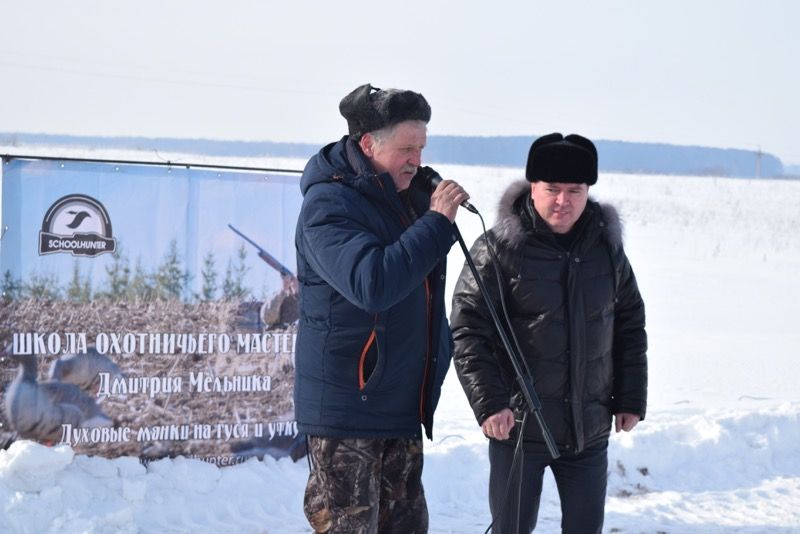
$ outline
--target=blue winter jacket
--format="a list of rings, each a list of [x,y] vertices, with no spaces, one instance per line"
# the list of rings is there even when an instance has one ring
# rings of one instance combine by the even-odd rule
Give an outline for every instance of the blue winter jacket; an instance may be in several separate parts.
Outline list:
[[[452,353],[452,339],[444,311],[445,257],[455,240],[451,223],[444,215],[429,210],[430,195],[412,186],[408,191],[408,200],[418,217],[414,221],[387,173],[376,174],[356,143],[346,138],[325,147],[308,162],[300,183],[304,198],[296,233],[297,265],[300,284],[300,314],[296,347],[295,414],[300,432],[317,436],[379,438],[421,438],[421,422],[431,439],[433,414]]]

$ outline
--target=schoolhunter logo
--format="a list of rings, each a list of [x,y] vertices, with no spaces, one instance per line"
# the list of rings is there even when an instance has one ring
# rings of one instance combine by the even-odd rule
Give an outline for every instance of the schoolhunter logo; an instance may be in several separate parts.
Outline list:
[[[86,195],[74,194],[62,197],[51,206],[45,215],[40,233],[39,254],[42,255],[60,252],[69,253],[75,256],[96,256],[100,254],[115,252],[116,241],[112,236],[111,222],[105,207],[98,201]]]

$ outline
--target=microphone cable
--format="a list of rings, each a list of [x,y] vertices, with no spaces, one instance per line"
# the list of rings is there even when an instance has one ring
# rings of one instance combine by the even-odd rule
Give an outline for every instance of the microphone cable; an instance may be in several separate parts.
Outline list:
[[[528,416],[528,411],[524,411],[518,430],[512,459],[503,495],[501,509],[491,518],[493,519],[483,534],[488,534],[498,519],[502,517],[508,504],[508,499],[515,473],[517,474],[515,501],[517,513],[514,519],[513,533],[517,533],[519,529],[519,516],[521,500],[523,477],[524,453],[523,445],[524,433]],[[522,352],[521,347],[510,319],[505,297],[503,277],[499,267],[499,258],[489,238],[484,219],[476,208],[474,212],[478,215],[482,226],[483,237],[490,255],[497,284],[501,307],[502,316],[506,327],[511,336],[518,354],[520,355],[525,372],[532,379],[532,374]]]

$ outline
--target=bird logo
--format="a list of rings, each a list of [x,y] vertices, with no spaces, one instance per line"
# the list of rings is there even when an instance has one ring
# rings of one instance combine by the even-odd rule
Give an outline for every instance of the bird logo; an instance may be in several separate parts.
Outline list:
[[[60,198],[51,205],[44,218],[40,234],[39,255],[63,252],[77,256],[96,256],[103,253],[113,253],[116,248],[116,241],[113,237],[111,223],[107,210],[98,200],[83,194],[72,194]]]
[[[73,220],[66,226],[71,229],[75,229],[79,227],[86,218],[90,218],[91,214],[86,211],[80,211],[70,210],[66,213],[74,216]]]

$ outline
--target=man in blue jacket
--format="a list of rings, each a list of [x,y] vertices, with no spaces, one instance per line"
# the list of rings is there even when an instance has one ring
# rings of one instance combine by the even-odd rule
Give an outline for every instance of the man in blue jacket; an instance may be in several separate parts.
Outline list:
[[[296,352],[295,410],[300,431],[308,435],[311,469],[304,502],[305,513],[316,532],[385,532],[426,533],[428,516],[422,484],[422,426],[430,439],[434,411],[451,356],[452,341],[444,310],[445,258],[455,240],[451,226],[460,203],[469,197],[457,183],[445,180],[431,193],[411,183],[421,162],[431,110],[423,95],[410,91],[393,89],[381,90],[365,84],[346,95],[340,104],[340,113],[347,119],[349,135],[325,147],[308,162],[300,182],[304,198],[296,233],[298,276],[300,283],[300,314]]]

